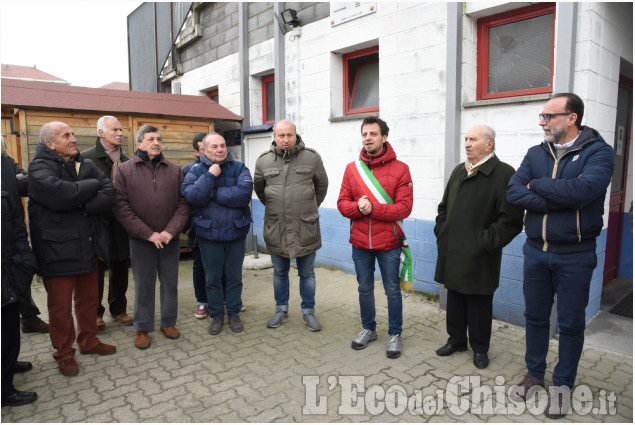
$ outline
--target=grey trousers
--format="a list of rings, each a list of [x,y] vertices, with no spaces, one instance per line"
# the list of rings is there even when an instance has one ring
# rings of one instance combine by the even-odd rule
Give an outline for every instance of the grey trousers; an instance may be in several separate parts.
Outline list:
[[[168,245],[161,249],[157,249],[153,243],[130,237],[131,265],[135,285],[134,320],[134,331],[145,331],[150,332],[154,331],[155,301],[155,293],[157,274],[160,282],[160,301],[161,327],[175,327],[178,313],[178,266],[180,250],[179,238],[174,238]]]

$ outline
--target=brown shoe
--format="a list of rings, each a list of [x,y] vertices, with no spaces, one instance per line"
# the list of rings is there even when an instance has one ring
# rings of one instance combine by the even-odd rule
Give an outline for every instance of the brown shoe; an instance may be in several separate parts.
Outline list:
[[[81,354],[90,354],[107,355],[114,354],[116,351],[116,347],[112,345],[106,344],[99,342],[96,346],[89,350],[85,351],[80,351]]]
[[[102,317],[97,317],[96,322],[97,328],[100,329],[104,328],[106,325],[106,324]]]
[[[133,318],[128,315],[125,312],[118,315],[114,316],[113,315],[113,319],[118,322],[125,326],[129,326],[133,324]]]
[[[524,401],[528,398],[531,398],[535,392],[542,387],[544,389],[544,380],[536,378],[529,374],[526,374],[521,381],[521,382],[511,387],[509,398],[513,401],[517,402]]]
[[[49,325],[38,317],[36,316],[32,318],[22,322],[22,333],[49,333]]]
[[[147,331],[138,331],[136,332],[135,333],[135,347],[136,347],[140,349],[147,349],[151,344],[151,342]]]
[[[73,376],[77,375],[79,371],[79,367],[75,360],[73,358],[64,360],[58,362],[58,366],[61,373],[65,376]]]
[[[160,327],[160,329],[165,335],[168,339],[177,339],[181,336],[180,335],[179,331],[174,327]]]

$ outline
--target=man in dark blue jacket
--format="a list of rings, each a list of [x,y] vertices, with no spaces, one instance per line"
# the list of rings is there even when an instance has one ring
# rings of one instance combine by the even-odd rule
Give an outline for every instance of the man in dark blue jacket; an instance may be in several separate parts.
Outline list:
[[[245,240],[251,221],[250,203],[253,183],[249,170],[243,163],[234,160],[228,152],[224,138],[216,133],[210,133],[203,141],[204,154],[200,157],[201,163],[193,167],[185,178],[182,187],[182,194],[192,206],[192,221],[199,243],[204,268],[209,314],[213,320],[208,332],[212,335],[217,335],[221,331],[224,319],[226,305],[230,328],[234,333],[244,330],[239,315],[242,304],[242,267],[244,258]],[[226,293],[223,297],[222,278],[224,272],[226,279]]]
[[[507,186],[507,202],[527,210],[525,221],[526,242],[523,248],[525,257],[523,270],[526,329],[526,363],[528,372],[520,383],[512,389],[511,399],[525,399],[540,386],[544,386],[544,377],[549,343],[550,315],[555,293],[558,297],[557,310],[560,335],[558,363],[553,371],[553,385],[549,392],[549,401],[546,414],[550,418],[560,418],[566,415],[570,405],[570,390],[574,385],[584,340],[585,314],[593,271],[597,265],[596,240],[602,229],[605,195],[613,173],[614,152],[595,129],[581,125],[584,109],[583,101],[574,93],[560,93],[552,96],[539,115],[540,123],[545,135],[544,142],[531,148]]]

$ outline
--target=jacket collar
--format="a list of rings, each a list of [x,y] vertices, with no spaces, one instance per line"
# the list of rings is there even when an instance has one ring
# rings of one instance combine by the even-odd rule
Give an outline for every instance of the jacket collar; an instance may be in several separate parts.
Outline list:
[[[494,152],[494,155],[488,160],[484,163],[479,166],[477,170],[473,175],[475,175],[479,172],[480,172],[486,175],[490,175],[493,171],[500,161]]]
[[[295,137],[297,138],[296,145],[295,145],[288,149],[284,149],[278,148],[276,143],[274,140],[271,145],[270,150],[272,152],[277,156],[284,157],[294,157],[298,155],[300,151],[304,149],[305,145],[300,136],[298,135]]]
[[[375,167],[390,161],[396,159],[397,157],[396,153],[392,147],[389,142],[386,141],[383,148],[382,153],[376,156],[370,157],[364,148],[362,148],[359,157],[359,159],[365,162],[370,168]]]
[[[226,158],[219,165],[222,167],[228,165],[234,160],[232,155],[229,151]],[[204,155],[201,155],[201,157],[199,157],[199,161],[209,166],[213,165],[213,161],[212,161]]]
[[[97,135],[96,142],[96,154],[97,158],[107,158],[107,155],[100,141],[100,137],[98,136]],[[125,162],[129,159],[125,154],[123,149],[120,145],[121,155],[121,162]]]

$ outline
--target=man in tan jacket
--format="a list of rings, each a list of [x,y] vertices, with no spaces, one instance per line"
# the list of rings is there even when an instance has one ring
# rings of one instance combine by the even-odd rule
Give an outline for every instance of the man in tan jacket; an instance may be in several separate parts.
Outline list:
[[[276,302],[276,314],[266,323],[269,328],[277,328],[288,316],[289,284],[290,259],[296,259],[300,283],[301,306],[304,321],[310,331],[319,331],[321,326],[314,314],[316,281],[313,266],[316,256],[315,252],[321,247],[321,238],[318,208],[326,196],[328,185],[328,179],[320,155],[312,149],[305,147],[292,122],[283,119],[274,125],[274,138],[270,150],[260,155],[256,163],[254,178],[254,189],[258,197],[265,207],[263,235],[274,266],[274,295]]]

